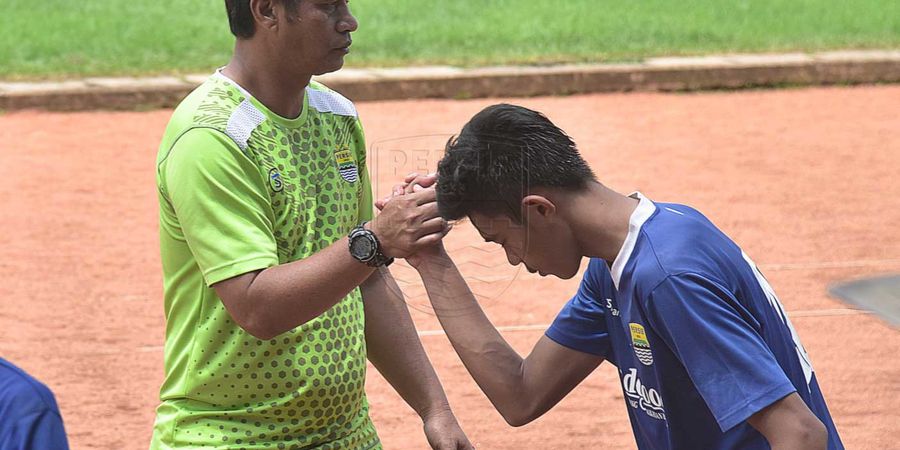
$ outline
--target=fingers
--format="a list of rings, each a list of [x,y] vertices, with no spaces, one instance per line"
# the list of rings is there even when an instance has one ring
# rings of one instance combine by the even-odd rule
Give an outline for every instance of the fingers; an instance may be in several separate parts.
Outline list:
[[[378,210],[381,211],[383,210],[385,206],[392,198],[404,195],[408,182],[403,183],[395,185],[392,188],[391,194],[375,201],[375,205]]]
[[[458,437],[449,439],[438,444],[435,448],[439,450],[475,450],[475,447],[466,438],[462,437]]]
[[[386,255],[401,258],[439,242],[450,230],[449,224],[439,217],[435,188],[436,175],[432,174],[421,176],[412,174],[406,178],[414,184],[399,184],[393,187],[391,195],[375,202],[375,206],[381,211],[373,222],[373,230],[384,248]]]
[[[439,217],[439,209],[437,203],[432,201],[432,202],[427,203],[417,206],[418,213],[422,219],[423,222],[434,218]]]
[[[453,225],[448,222],[442,220],[439,228],[437,228],[431,233],[424,234],[416,241],[416,245],[426,246],[435,244],[443,239],[452,229]]]
[[[450,225],[442,218],[440,217],[437,217],[424,221],[418,230],[417,237],[420,237],[435,233],[444,232],[445,235],[447,233],[443,231]]]
[[[415,199],[417,205],[422,205],[433,202],[436,202],[436,191],[434,186],[423,189],[414,192],[406,194],[411,196],[411,198]]]
[[[405,192],[406,194],[417,192],[423,189],[432,187],[437,182],[437,175],[433,173],[425,175],[418,175],[414,173],[409,175],[406,180]],[[413,175],[417,175],[414,178]]]
[[[408,202],[398,204],[399,207],[403,209],[413,208],[417,210],[418,216],[423,221],[431,219],[439,215],[439,209],[436,200],[436,196],[432,187],[413,194],[408,194],[399,197],[407,197]],[[376,201],[375,204],[380,210],[384,210],[387,205],[397,199],[397,195]]]
[[[436,244],[442,240],[446,236],[446,232],[442,229],[441,231],[423,236],[418,239],[414,244],[416,250],[418,249],[430,247]]]

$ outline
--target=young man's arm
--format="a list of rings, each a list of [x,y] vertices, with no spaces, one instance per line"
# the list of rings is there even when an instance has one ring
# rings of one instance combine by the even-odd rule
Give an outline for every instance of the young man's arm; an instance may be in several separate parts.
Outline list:
[[[440,382],[423,348],[399,288],[388,270],[384,268],[376,271],[360,286],[365,308],[367,357],[383,376],[423,420],[426,436],[434,449],[473,449],[452,412]]]
[[[545,336],[541,338],[527,358],[523,358],[507,343],[485,315],[453,262],[440,245],[426,255],[416,255],[415,265],[423,280],[435,312],[451,343],[471,375],[506,421],[513,426],[521,426],[539,417],[559,402],[603,361],[602,357],[574,350],[559,344]]]
[[[826,449],[828,444],[828,433],[825,426],[809,409],[797,393],[793,393],[767,407],[749,418],[748,423],[765,436],[773,450],[802,449],[819,450]]]

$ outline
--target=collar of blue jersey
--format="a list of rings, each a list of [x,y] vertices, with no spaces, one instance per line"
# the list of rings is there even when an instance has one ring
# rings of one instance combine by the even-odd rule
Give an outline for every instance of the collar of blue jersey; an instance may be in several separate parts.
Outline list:
[[[639,200],[639,204],[633,212],[629,221],[629,228],[628,233],[618,254],[611,266],[611,275],[617,290],[619,288],[619,284],[624,268],[630,259],[640,232],[642,226],[651,216],[656,211],[656,205],[649,199],[639,192],[634,192],[628,196]]]

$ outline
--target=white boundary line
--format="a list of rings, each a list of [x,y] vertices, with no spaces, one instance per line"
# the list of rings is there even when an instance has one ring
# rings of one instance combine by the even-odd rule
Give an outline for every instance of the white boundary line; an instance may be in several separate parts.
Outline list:
[[[547,324],[534,324],[532,325],[524,325],[504,326],[496,327],[499,332],[515,332],[524,331],[545,330],[551,325]],[[421,337],[445,335],[444,330],[426,330],[420,331],[417,334]]]
[[[870,311],[842,308],[836,309],[802,310],[788,311],[788,317],[823,317],[842,316],[865,315],[873,314]],[[502,326],[496,328],[501,332],[513,332],[542,331],[547,329],[551,324],[533,324],[529,325],[520,325]],[[445,335],[444,330],[424,330],[417,333],[419,337],[441,336]],[[163,351],[164,346],[145,346],[135,349],[139,352],[146,353]]]
[[[787,314],[790,317],[817,317],[840,316],[865,315],[873,314],[872,311],[863,310],[848,308],[839,308],[835,309],[807,310],[788,311]]]
[[[873,314],[869,311],[843,308],[837,309],[805,310],[787,311],[788,317],[820,317],[841,316],[864,315]],[[499,332],[514,332],[544,330],[548,329],[551,324],[534,324],[530,325],[522,325],[504,326],[496,327]],[[446,335],[443,330],[424,330],[417,333],[421,337]]]
[[[760,269],[769,271],[792,270],[830,269],[851,268],[880,266],[900,264],[900,259],[885,259],[881,260],[856,260],[825,262],[793,263],[769,264],[759,264]]]
[[[854,268],[893,265],[900,265],[900,259],[884,259],[880,260],[856,260],[825,262],[789,263],[760,264],[760,269],[768,271],[797,270]],[[789,311],[788,315],[792,317],[820,317],[841,316],[862,315],[873,314],[869,311],[843,308],[839,309],[804,310]],[[518,332],[544,330],[548,328],[551,324],[533,324],[529,325],[517,325],[496,327],[501,332]],[[149,353],[163,351],[164,346],[142,346],[135,350],[140,353]],[[441,336],[446,334],[443,330],[424,330],[417,333],[419,337]],[[98,352],[102,354],[110,354],[119,352]]]

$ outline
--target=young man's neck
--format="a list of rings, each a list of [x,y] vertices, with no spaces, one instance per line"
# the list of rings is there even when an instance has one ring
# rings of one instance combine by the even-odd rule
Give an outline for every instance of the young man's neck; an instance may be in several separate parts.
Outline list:
[[[270,110],[280,116],[291,119],[299,117],[302,111],[305,88],[309,85],[312,74],[295,74],[285,67],[278,64],[283,60],[268,53],[264,47],[249,40],[238,39],[236,43],[233,57],[228,64],[222,70],[223,74],[234,81]]]
[[[583,255],[587,257],[599,257],[611,263],[617,256],[623,245],[628,233],[631,215],[639,204],[638,200],[618,193],[598,183],[590,183],[588,189],[570,198],[571,204],[566,209],[569,213],[567,218]]]

